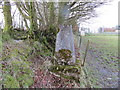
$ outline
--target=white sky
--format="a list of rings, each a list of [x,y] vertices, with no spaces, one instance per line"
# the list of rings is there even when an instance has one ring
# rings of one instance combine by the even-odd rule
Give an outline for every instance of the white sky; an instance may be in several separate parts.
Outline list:
[[[113,27],[117,25],[118,25],[118,3],[120,0],[114,0],[107,5],[102,6],[96,9],[96,14],[97,12],[98,16],[99,17],[93,18],[88,21],[90,23],[82,23],[81,25],[86,27],[86,26],[93,29],[90,30],[97,31],[97,28],[102,27]],[[0,23],[2,21],[3,17],[2,13],[1,15],[1,9],[0,12]]]
[[[98,17],[93,18],[88,21],[88,23],[82,23],[82,26],[85,26],[86,28],[86,26],[90,28],[92,29],[90,30],[94,30],[92,31],[97,32],[96,28],[97,29],[100,27],[116,27],[114,26],[118,25],[118,3],[120,0],[113,0],[113,1],[106,5],[100,7],[96,9],[96,13],[98,14]]]

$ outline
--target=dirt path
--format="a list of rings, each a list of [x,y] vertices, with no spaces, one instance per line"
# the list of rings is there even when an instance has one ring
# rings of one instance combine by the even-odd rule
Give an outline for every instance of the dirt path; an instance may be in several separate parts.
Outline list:
[[[107,88],[117,88],[118,86],[118,78],[119,80],[118,75],[118,68],[114,68],[119,66],[117,65],[119,64],[117,64],[114,62],[108,61],[104,62],[104,60],[99,56],[101,56],[101,52],[100,51],[96,51],[94,48],[96,47],[92,46],[94,47],[92,48],[89,48],[88,53],[86,59],[85,68],[87,72],[88,78],[92,85],[92,87],[96,87]],[[82,53],[85,49],[85,46],[87,45],[84,44],[80,47],[82,47],[81,50]],[[84,54],[83,55],[84,57]]]

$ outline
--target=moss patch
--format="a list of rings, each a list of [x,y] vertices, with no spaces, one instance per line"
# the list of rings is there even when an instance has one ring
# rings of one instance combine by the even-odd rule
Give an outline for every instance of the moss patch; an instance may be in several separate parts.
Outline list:
[[[79,82],[79,76],[81,71],[81,67],[77,65],[76,66],[68,65],[54,65],[52,66],[51,66],[49,70],[54,73],[59,75],[64,78],[74,80],[77,82]]]

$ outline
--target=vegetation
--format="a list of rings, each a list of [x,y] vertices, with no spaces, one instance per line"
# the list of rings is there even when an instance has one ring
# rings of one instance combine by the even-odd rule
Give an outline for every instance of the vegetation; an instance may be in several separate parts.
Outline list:
[[[2,53],[2,32],[0,30],[0,53]]]
[[[24,45],[22,46],[16,43],[12,43],[8,42],[3,44],[2,57],[3,65],[2,63],[3,76],[2,76],[4,79],[3,78],[4,88],[19,88],[21,87],[26,88],[31,85],[32,85],[33,79],[32,80],[33,75],[33,71],[31,67],[30,66],[31,64],[29,60],[28,62],[28,58],[31,52],[31,47],[26,47],[26,45]],[[5,45],[6,43],[7,45],[7,46]],[[11,43],[12,45],[12,46],[10,45]],[[24,44],[23,42],[22,44]]]
[[[111,36],[107,35],[108,36],[104,35],[106,36],[89,36],[85,37],[87,36],[83,37],[85,39],[82,41],[85,41],[89,39],[90,40],[92,45],[90,45],[90,49],[94,49],[94,53],[99,52],[101,52],[102,55],[100,56],[107,56],[109,59],[109,56],[113,57],[117,57],[118,55],[118,36],[116,35],[117,36],[113,36],[109,35]],[[98,45],[100,46],[97,46]]]
[[[4,2],[3,12],[4,16],[5,26],[3,32],[9,32],[10,33],[11,28],[12,30],[12,23],[11,10],[11,6],[9,1],[7,0],[7,2]]]
[[[74,2],[61,2],[48,2],[44,2],[46,1],[38,2],[37,1],[33,2],[31,0],[27,2],[24,0],[18,0],[21,2],[16,2],[16,0],[8,1],[10,0],[2,0],[0,4],[3,3],[3,7],[1,8],[3,12],[2,13],[4,17],[4,23],[1,23],[4,25],[4,29],[0,31],[0,43],[1,56],[0,62],[2,69],[0,67],[0,84],[2,84],[3,88],[28,88],[34,86],[38,80],[42,82],[42,80],[38,79],[40,74],[42,78],[47,74],[45,73],[53,73],[60,76],[60,78],[63,78],[71,80],[70,84],[74,82],[78,87],[77,83],[80,84],[80,79],[82,70],[82,66],[81,65],[80,60],[76,60],[76,62],[69,66],[69,62],[72,56],[72,51],[67,49],[62,49],[57,52],[55,52],[55,46],[57,33],[59,33],[60,29],[59,27],[63,27],[63,31],[66,25],[68,26],[73,25],[77,25],[78,21],[84,21],[90,18],[95,16],[94,12],[96,8],[104,4],[104,2],[79,2],[78,0],[74,0]],[[16,15],[16,11],[12,12],[12,1],[14,4],[19,15],[19,19],[17,22],[14,16]],[[53,78],[53,74],[48,74],[52,76]],[[46,85],[45,81],[42,85],[45,83],[45,85]],[[16,23],[18,23],[19,22],[18,26]],[[44,72],[41,71],[44,70]],[[2,71],[2,76],[1,74]]]
[[[88,52],[85,65],[85,70],[88,76],[88,80],[90,81],[92,87],[98,88],[99,87],[107,87],[107,85],[108,81],[111,82],[111,80],[107,80],[108,77],[111,77],[112,81],[114,83],[113,81],[117,81],[118,80],[116,79],[112,79],[116,77],[117,78],[118,66],[118,59],[119,61],[118,52],[118,36],[112,35],[106,35],[100,34],[102,35],[98,35],[84,36],[82,38],[81,55],[82,59],[84,56],[85,49],[84,51],[84,49],[88,40],[90,41],[89,49]],[[103,86],[99,83],[104,83],[104,86]],[[111,73],[115,73],[113,75],[109,74]],[[111,87],[115,87],[114,85],[112,86],[108,86]],[[103,80],[107,79],[106,80],[106,81]]]

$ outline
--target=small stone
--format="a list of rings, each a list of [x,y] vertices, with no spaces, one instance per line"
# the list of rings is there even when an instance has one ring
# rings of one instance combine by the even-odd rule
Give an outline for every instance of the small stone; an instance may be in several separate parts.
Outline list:
[[[113,78],[108,78],[106,79],[111,80]]]

